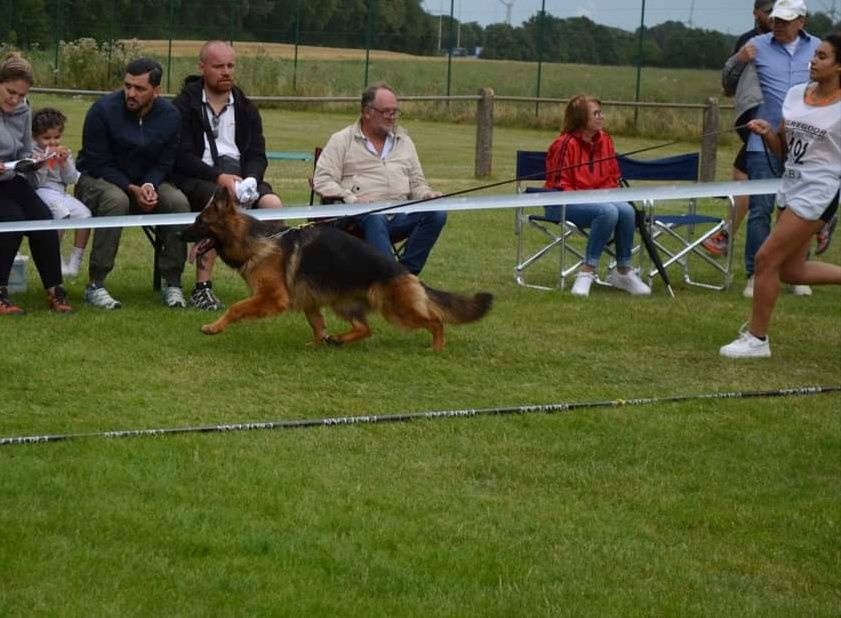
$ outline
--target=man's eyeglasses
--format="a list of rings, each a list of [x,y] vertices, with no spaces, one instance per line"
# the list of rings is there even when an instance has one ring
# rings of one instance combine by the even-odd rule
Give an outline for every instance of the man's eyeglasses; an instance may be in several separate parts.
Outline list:
[[[372,110],[377,112],[386,118],[397,118],[401,116],[401,111],[399,108],[391,109],[379,109],[375,107],[371,106]]]

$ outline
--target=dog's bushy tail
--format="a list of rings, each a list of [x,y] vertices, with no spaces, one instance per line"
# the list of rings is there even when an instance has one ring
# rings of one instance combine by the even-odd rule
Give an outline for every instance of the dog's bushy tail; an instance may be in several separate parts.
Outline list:
[[[469,297],[435,289],[423,284],[426,293],[431,302],[435,304],[441,313],[445,323],[456,324],[463,324],[477,321],[486,315],[491,308],[493,300],[493,295],[486,292],[481,292]]]

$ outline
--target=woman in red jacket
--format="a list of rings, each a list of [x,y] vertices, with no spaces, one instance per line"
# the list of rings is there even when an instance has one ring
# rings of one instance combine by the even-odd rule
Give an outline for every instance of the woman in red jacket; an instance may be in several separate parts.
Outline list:
[[[569,101],[565,110],[563,131],[550,147],[546,157],[546,188],[568,191],[617,188],[620,176],[613,140],[603,129],[604,121],[599,100],[587,94],[578,94]],[[630,267],[635,230],[635,219],[633,207],[626,202],[566,205],[566,219],[580,228],[590,228],[584,262],[571,289],[573,295],[586,297],[595,278],[601,255],[611,237],[615,238],[617,268],[610,272],[606,281],[611,285],[635,295],[649,295],[651,290]]]

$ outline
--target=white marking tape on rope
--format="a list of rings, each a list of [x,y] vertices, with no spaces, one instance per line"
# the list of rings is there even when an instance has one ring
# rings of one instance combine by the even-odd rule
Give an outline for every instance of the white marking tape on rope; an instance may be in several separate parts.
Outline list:
[[[443,198],[412,205],[400,206],[401,202],[390,202],[359,204],[338,204],[323,206],[295,206],[278,209],[257,209],[249,211],[250,215],[261,220],[288,220],[352,216],[394,205],[388,213],[401,213],[435,211],[456,211],[537,207],[566,204],[598,203],[622,201],[664,201],[669,200],[711,198],[744,195],[776,194],[780,184],[779,178],[762,180],[654,186],[568,192],[555,192]],[[95,229],[99,228],[186,225],[194,221],[196,213],[135,215],[78,219],[24,221],[0,223],[0,232],[19,232],[84,228]]]

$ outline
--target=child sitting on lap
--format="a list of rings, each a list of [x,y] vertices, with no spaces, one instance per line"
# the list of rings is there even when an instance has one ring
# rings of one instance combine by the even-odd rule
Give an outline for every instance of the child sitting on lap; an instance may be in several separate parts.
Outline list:
[[[82,202],[66,192],[67,186],[75,183],[80,175],[76,168],[69,150],[60,143],[67,118],[62,112],[53,108],[42,108],[32,115],[32,133],[35,144],[33,148],[33,156],[36,160],[51,156],[53,157],[32,174],[31,179],[38,195],[50,209],[55,219],[62,219],[66,218],[79,219],[91,217],[91,212]],[[79,275],[85,249],[90,235],[90,229],[76,229],[74,237],[74,246],[67,264],[62,258],[62,275],[72,277]],[[60,230],[59,239],[64,233]]]

